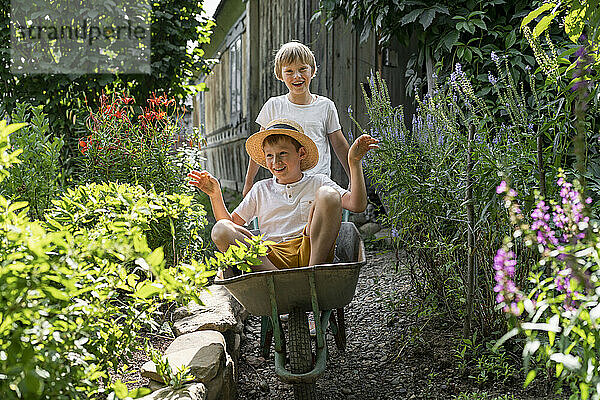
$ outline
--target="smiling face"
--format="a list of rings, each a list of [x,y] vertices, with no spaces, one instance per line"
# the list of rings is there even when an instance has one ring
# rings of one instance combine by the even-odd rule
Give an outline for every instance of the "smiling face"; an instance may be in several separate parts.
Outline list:
[[[299,181],[302,177],[301,162],[306,156],[306,151],[304,147],[297,149],[291,140],[280,139],[276,141],[265,141],[263,144],[263,149],[265,156],[266,165],[269,170],[276,178],[278,183],[283,184],[293,183]]]
[[[281,74],[282,80],[292,95],[302,95],[308,93],[311,80],[314,76],[314,72],[310,65],[300,61],[296,61],[289,64],[283,64]]]

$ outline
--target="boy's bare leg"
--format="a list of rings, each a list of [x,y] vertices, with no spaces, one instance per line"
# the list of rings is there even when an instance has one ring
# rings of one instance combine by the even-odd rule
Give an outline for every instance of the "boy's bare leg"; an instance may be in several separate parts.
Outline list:
[[[327,262],[327,258],[335,244],[340,229],[342,212],[341,197],[339,193],[334,189],[327,186],[322,186],[317,192],[316,198],[310,213],[307,228],[310,238],[311,250],[309,262],[309,266],[317,265]]]
[[[221,252],[225,252],[231,244],[235,244],[238,239],[241,243],[245,243],[244,239],[252,236],[248,230],[241,226],[236,224],[228,220],[224,219],[217,222],[214,226],[211,232],[211,237],[216,246]],[[267,257],[260,257],[263,264],[251,267],[253,271],[261,271],[274,270],[278,269],[270,262]]]

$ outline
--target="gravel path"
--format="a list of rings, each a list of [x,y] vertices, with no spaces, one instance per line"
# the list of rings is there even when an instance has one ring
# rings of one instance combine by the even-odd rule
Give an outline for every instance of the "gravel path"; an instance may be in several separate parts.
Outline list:
[[[390,295],[400,290],[408,290],[408,278],[395,273],[393,268],[394,258],[392,253],[381,254],[369,250],[367,254],[368,264],[362,267],[354,299],[346,308],[347,334],[348,342],[344,355],[338,351],[329,333],[327,338],[329,354],[326,371],[317,382],[317,391],[319,398],[324,400],[343,399],[387,399],[410,398],[411,394],[403,386],[403,375],[406,371],[397,355],[399,346],[398,319],[389,319],[390,313],[385,304]],[[275,375],[272,356],[268,361],[259,357],[260,321],[259,317],[250,317],[247,323],[246,339],[242,346],[239,374],[238,393],[239,399],[293,399],[291,386],[280,382]]]

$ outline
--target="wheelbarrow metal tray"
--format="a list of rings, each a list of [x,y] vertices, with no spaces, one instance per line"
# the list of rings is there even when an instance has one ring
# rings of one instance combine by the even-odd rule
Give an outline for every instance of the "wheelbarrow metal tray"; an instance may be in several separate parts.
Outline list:
[[[274,271],[256,272],[221,280],[216,279],[215,284],[224,285],[230,292],[246,309],[250,314],[262,316],[272,316],[272,310],[269,295],[269,279],[273,279],[278,314],[289,313],[294,307],[306,311],[312,311],[310,281],[310,275],[314,273],[318,305],[320,310],[327,310],[341,308],[350,303],[354,295],[360,270],[365,263],[364,245],[356,228],[353,223],[343,223],[338,237],[336,249],[336,257],[342,262],[300,268],[286,269]]]

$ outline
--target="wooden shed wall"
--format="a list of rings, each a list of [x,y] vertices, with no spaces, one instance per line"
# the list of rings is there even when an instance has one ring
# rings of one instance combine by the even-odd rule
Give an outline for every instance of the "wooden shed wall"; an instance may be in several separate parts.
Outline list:
[[[358,131],[349,117],[348,108],[352,108],[354,115],[364,128],[366,124],[365,110],[360,83],[366,82],[369,74],[377,69],[376,45],[373,36],[365,43],[359,43],[358,36],[348,25],[337,23],[330,31],[318,20],[310,24],[310,19],[318,7],[319,0],[249,0],[246,4],[246,14],[244,18],[245,32],[243,36],[243,57],[245,61],[243,81],[244,114],[241,121],[229,121],[229,66],[227,50],[222,53],[220,62],[206,80],[210,91],[206,93],[206,127],[208,146],[204,152],[208,159],[207,168],[219,178],[224,186],[241,191],[248,159],[244,149],[245,138],[260,128],[254,121],[262,106],[269,97],[287,93],[285,85],[276,79],[273,73],[273,60],[276,52],[282,44],[292,40],[298,40],[308,45],[315,54],[318,70],[311,84],[311,92],[329,97],[337,106],[343,133],[348,138],[349,131],[356,137]],[[391,86],[394,104],[406,103],[404,96],[404,68],[384,68],[383,74]],[[346,175],[332,149],[332,178],[341,185],[347,185]],[[261,168],[257,180],[270,176],[267,170]]]
[[[241,191],[248,161],[244,146],[245,140],[249,133],[248,128],[248,103],[247,90],[249,70],[246,62],[242,61],[242,102],[241,113],[237,116],[231,116],[231,99],[230,48],[223,48],[220,54],[219,61],[213,68],[211,73],[204,79],[209,91],[204,93],[205,105],[205,134],[207,145],[202,153],[207,159],[205,168],[219,178],[223,186],[234,190]],[[242,60],[247,59],[248,31],[247,29],[241,34],[241,42]]]

